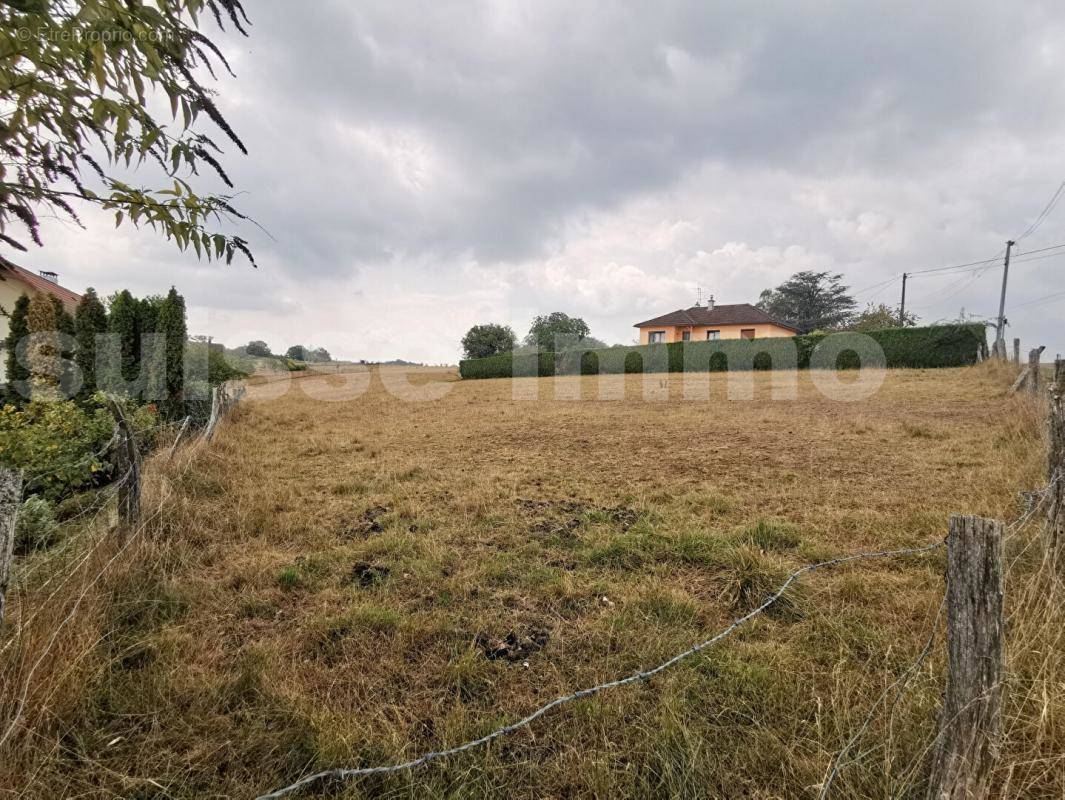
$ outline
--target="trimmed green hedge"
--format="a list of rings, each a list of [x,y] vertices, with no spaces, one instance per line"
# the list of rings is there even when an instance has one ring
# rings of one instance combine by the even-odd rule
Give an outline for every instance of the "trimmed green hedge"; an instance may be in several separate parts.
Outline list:
[[[506,353],[486,358],[460,361],[460,374],[463,379],[568,375],[746,370],[827,368],[848,369],[861,365],[895,368],[933,368],[965,366],[975,363],[987,354],[985,323],[888,329],[861,334],[846,333],[816,334],[748,340],[727,340],[674,343],[555,353]]]

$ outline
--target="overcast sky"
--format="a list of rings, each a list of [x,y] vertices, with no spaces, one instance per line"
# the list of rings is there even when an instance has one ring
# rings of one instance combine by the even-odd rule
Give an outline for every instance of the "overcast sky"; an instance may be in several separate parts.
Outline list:
[[[246,158],[230,146],[224,164],[242,193],[236,203],[271,234],[243,226],[261,266],[202,264],[146,231],[113,228],[112,216],[85,211],[86,231],[58,221],[44,225],[45,247],[14,259],[31,269],[55,269],[69,288],[161,292],[174,283],[189,299],[191,329],[233,345],[262,337],[277,351],[299,341],[327,347],[336,357],[455,362],[462,334],[475,322],[504,322],[523,336],[533,315],[557,310],[583,317],[601,340],[630,343],[634,322],[694,303],[698,286],[722,303],[755,302],[760,291],[803,269],[840,271],[861,301],[898,303],[899,282],[865,291],[901,272],[990,258],[1030,226],[1065,177],[1065,7],[1056,2],[735,2],[450,2],[253,0],[251,38],[218,34],[238,77],[219,82],[219,105],[250,149]],[[1015,265],[1007,305],[1011,337],[1065,352],[1065,293],[1065,272],[1065,255]],[[1001,268],[981,272],[922,276],[910,281],[908,305],[926,321],[996,313]],[[1065,201],[1017,248],[1026,252],[1065,242]]]

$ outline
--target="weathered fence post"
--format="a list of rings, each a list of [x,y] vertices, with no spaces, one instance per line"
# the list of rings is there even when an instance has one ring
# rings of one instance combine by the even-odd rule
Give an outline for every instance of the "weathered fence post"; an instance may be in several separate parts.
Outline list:
[[[6,599],[6,593],[9,583],[13,559],[13,554],[16,532],[17,514],[20,506],[22,489],[22,476],[20,471],[8,469],[0,469],[0,622],[3,622]]]
[[[1019,338],[1014,338],[1013,343],[1013,360],[1015,365],[1020,365],[1020,358],[1021,342]]]
[[[985,800],[989,795],[991,769],[997,757],[1001,731],[1000,718],[1004,670],[1002,524],[995,520],[972,516],[952,516],[949,525],[947,567],[947,618],[948,678],[927,800]]]
[[[220,387],[217,386],[212,389],[211,396],[212,399],[210,415],[204,436],[206,441],[210,442],[221,413],[221,402]]]
[[[1057,379],[1053,385],[1050,398],[1048,463],[1047,474],[1049,495],[1047,509],[1051,554],[1056,564],[1063,564],[1062,553],[1065,546],[1065,376],[1059,368]]]
[[[191,417],[186,415],[168,455],[168,460],[172,460],[179,445],[190,424]]]
[[[1041,346],[1033,349],[1029,352],[1028,375],[1028,392],[1033,396],[1037,395],[1040,383],[1040,358],[1045,346]]]
[[[106,400],[117,427],[120,441],[117,449],[119,470],[121,474],[118,495],[118,512],[120,521],[127,524],[135,524],[140,518],[140,469],[139,456],[134,434],[119,405],[109,394]]]

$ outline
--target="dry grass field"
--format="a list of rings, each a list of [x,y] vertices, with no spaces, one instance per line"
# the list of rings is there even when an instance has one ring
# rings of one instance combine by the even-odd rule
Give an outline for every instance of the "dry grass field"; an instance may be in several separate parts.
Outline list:
[[[116,570],[91,616],[96,626],[75,687],[49,704],[33,735],[18,736],[0,768],[0,797],[251,797],[324,767],[384,765],[477,737],[564,693],[656,664],[708,636],[763,599],[795,568],[832,556],[930,543],[943,537],[952,512],[1012,519],[1024,510],[1017,493],[1041,485],[1043,452],[1036,409],[1007,395],[1008,370],[984,365],[966,370],[893,371],[872,398],[857,402],[828,401],[800,374],[797,399],[771,400],[771,387],[789,376],[760,372],[749,401],[725,401],[722,374],[711,378],[713,402],[685,402],[679,375],[654,380],[669,400],[644,400],[642,376],[625,376],[624,400],[597,401],[597,377],[576,378],[587,400],[556,399],[552,379],[534,379],[540,400],[515,400],[512,381],[457,381],[450,372],[423,371],[410,380],[442,384],[443,397],[407,403],[386,391],[377,372],[363,395],[351,399],[351,376],[314,376],[258,386],[211,446],[150,467],[173,486],[148,544]],[[944,553],[856,563],[808,575],[777,605],[724,642],[648,682],[578,701],[483,749],[408,772],[320,788],[350,798],[815,798],[833,757],[859,728],[878,697],[916,658],[933,628],[943,590]],[[1010,541],[1011,674],[1003,756],[996,774],[996,797],[1065,797],[1065,714],[1059,610],[1038,608],[1038,549],[1024,530]],[[897,701],[890,695],[843,763],[833,798],[909,797],[920,792],[943,684],[942,634]]]

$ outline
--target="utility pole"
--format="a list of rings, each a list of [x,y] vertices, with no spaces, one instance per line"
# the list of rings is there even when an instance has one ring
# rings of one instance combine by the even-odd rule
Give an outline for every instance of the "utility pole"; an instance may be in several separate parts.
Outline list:
[[[900,327],[905,327],[906,290],[907,284],[908,274],[904,272],[902,275],[902,285],[900,309],[899,321]]]
[[[1006,244],[1006,249],[999,309],[997,324],[996,347],[996,351],[1000,351],[1001,358],[1005,359],[1006,355],[1004,330],[1005,320],[1005,305],[1009,265],[1010,261],[1011,249],[1015,242],[1009,239]]]

